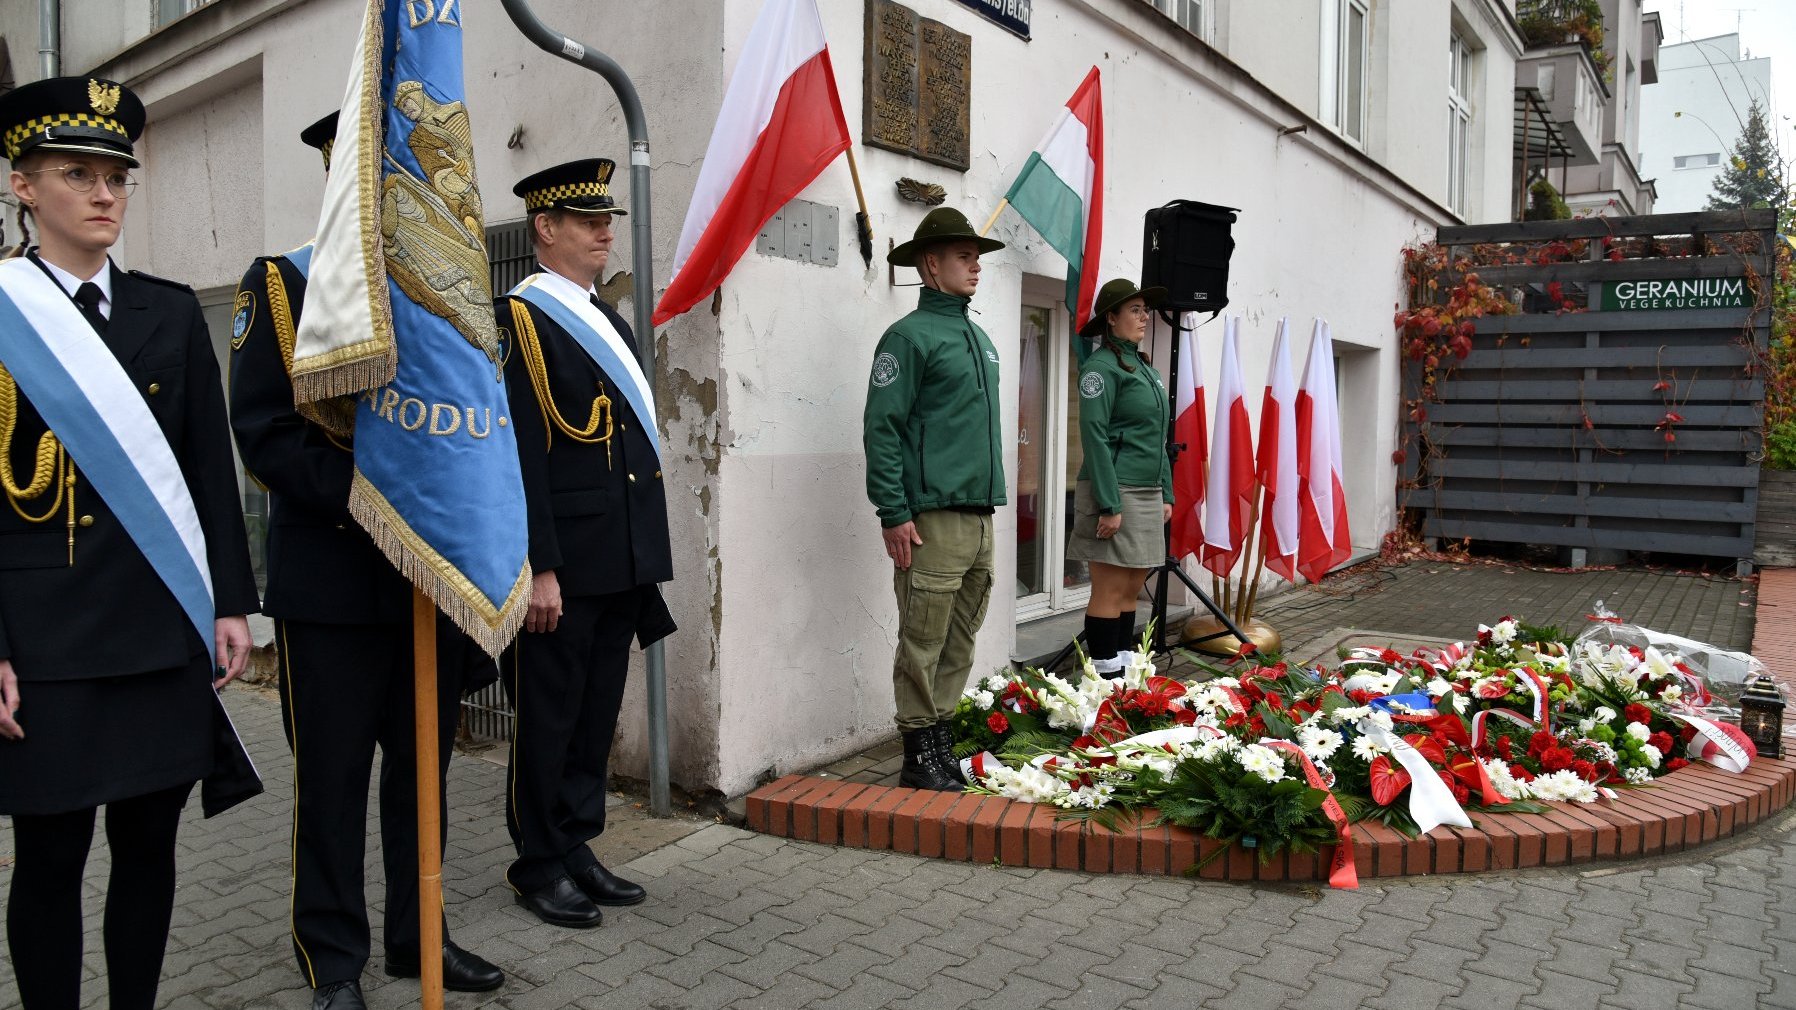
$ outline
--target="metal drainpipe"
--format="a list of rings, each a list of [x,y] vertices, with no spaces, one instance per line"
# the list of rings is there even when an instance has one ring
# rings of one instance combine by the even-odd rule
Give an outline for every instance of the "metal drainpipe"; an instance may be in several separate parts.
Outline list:
[[[501,0],[504,9],[521,32],[541,49],[599,74],[613,87],[624,112],[631,150],[630,159],[634,329],[638,338],[642,370],[653,382],[655,374],[655,339],[653,327],[653,255],[650,208],[650,148],[646,119],[637,90],[621,66],[608,56],[547,27],[533,12],[527,0]],[[645,649],[649,735],[649,807],[651,815],[663,818],[671,813],[665,659],[661,641]]]
[[[60,0],[39,0],[39,67],[40,79],[61,76],[60,27],[61,5]]]

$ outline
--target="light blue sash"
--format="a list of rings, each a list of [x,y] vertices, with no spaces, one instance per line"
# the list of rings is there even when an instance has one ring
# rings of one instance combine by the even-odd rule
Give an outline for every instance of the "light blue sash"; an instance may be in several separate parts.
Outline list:
[[[593,361],[610,377],[632,407],[641,429],[647,434],[659,461],[658,422],[650,402],[634,379],[641,369],[629,367],[611,345],[561,300],[533,285],[524,284],[510,293],[539,308],[572,336]]]

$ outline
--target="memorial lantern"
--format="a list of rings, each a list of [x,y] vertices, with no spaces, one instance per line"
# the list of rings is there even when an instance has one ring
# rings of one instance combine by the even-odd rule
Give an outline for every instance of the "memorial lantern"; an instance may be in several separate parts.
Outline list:
[[[1742,691],[1740,698],[1740,727],[1752,741],[1760,756],[1774,759],[1781,758],[1781,742],[1786,704],[1776,683],[1768,677],[1761,675],[1753,678]]]

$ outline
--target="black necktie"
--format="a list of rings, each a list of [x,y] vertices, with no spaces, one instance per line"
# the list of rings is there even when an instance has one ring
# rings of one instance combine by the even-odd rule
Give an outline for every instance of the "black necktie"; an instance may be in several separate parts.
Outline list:
[[[79,307],[83,315],[95,329],[96,333],[104,333],[108,322],[107,318],[100,310],[100,304],[103,296],[99,287],[94,282],[85,282],[79,287],[74,296],[74,300]]]
[[[599,297],[594,293],[589,296],[590,302],[594,308],[603,311],[604,306]]]

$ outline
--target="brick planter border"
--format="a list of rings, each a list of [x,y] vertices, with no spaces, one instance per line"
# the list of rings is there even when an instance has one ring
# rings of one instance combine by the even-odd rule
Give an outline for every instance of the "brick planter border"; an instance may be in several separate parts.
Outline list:
[[[1081,820],[1057,820],[1057,809],[987,796],[938,793],[791,774],[751,792],[746,799],[747,822],[753,830],[782,837],[964,861],[1099,873],[1181,874],[1218,848],[1219,842],[1178,826],[1145,827],[1153,818],[1145,814],[1117,833]],[[1697,763],[1661,778],[1654,786],[1623,791],[1618,799],[1586,804],[1556,804],[1544,814],[1486,814],[1474,830],[1442,826],[1413,840],[1369,820],[1352,826],[1356,868],[1361,878],[1486,871],[1653,856],[1682,851],[1735,834],[1789,806],[1796,797],[1796,757],[1789,746],[1782,760],[1759,759],[1740,775]],[[1754,652],[1788,687],[1796,684],[1796,621],[1796,569],[1771,569],[1761,573],[1759,608],[1782,620],[1762,621],[1755,631]],[[1315,853],[1281,853],[1263,863],[1252,850],[1235,845],[1201,870],[1201,878],[1237,881],[1326,881],[1332,846]]]

